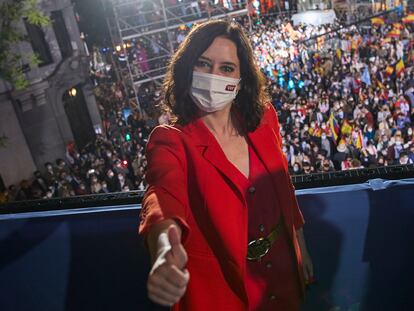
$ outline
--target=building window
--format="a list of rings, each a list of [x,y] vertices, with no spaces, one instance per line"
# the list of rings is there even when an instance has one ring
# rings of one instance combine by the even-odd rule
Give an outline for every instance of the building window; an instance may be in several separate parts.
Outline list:
[[[55,34],[61,53],[63,59],[64,59],[71,56],[73,51],[68,31],[66,27],[65,21],[63,16],[62,11],[54,11],[51,13],[51,17]]]
[[[33,51],[38,58],[40,62],[39,67],[47,65],[53,62],[49,47],[45,39],[44,33],[41,27],[36,25],[31,24],[24,18],[24,23],[26,28],[28,37],[32,46]]]

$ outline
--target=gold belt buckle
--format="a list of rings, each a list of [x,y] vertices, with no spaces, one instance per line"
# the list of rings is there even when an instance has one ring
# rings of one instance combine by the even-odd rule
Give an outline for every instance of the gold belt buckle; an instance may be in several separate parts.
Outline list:
[[[249,242],[247,250],[247,260],[252,261],[260,261],[262,257],[266,255],[270,249],[271,245],[271,243],[267,237],[265,238],[261,237],[261,238]]]

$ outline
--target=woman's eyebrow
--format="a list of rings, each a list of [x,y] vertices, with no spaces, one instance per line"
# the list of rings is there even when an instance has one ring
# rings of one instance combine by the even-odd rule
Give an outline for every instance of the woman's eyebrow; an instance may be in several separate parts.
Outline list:
[[[227,62],[222,62],[221,64],[227,65],[231,65],[235,67],[237,66],[235,63],[226,61]]]
[[[212,61],[211,59],[205,56],[200,56],[198,60],[200,61],[201,60],[207,61],[211,63]],[[223,65],[231,65],[236,67],[237,65],[235,63],[228,61],[223,62],[219,63]]]
[[[198,60],[201,61],[199,60],[203,60],[211,62],[211,58],[210,60],[209,58],[204,56],[200,56]]]

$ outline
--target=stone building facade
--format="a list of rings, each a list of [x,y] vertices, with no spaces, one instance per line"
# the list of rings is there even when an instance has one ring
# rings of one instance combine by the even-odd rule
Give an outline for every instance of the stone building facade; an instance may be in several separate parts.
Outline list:
[[[37,66],[24,65],[26,69],[26,76],[31,85],[23,91],[15,91],[6,83],[0,80],[0,135],[7,136],[6,147],[0,147],[0,173],[3,180],[6,185],[18,183],[23,178],[30,178],[35,169],[43,170],[45,162],[53,162],[58,158],[65,158],[66,147],[70,142],[82,147],[94,138],[95,133],[101,130],[101,120],[93,92],[93,87],[89,78],[89,58],[79,31],[73,6],[70,0],[39,0],[39,8],[53,20],[48,26],[42,28],[27,24],[23,19],[19,26],[27,35],[28,40],[20,43],[17,47],[22,55],[36,53],[42,62]]]

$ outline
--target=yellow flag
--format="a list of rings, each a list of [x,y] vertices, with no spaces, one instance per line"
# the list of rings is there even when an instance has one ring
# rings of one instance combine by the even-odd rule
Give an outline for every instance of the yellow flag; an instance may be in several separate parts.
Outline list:
[[[394,71],[394,67],[392,66],[390,66],[388,65],[385,70],[385,71],[387,75],[391,75]]]
[[[371,18],[371,21],[373,25],[383,25],[385,22],[383,18],[379,17],[374,17],[376,18]]]
[[[395,28],[393,29],[386,34],[386,37],[389,38],[399,38],[401,34],[401,31],[399,29],[395,29]]]
[[[400,59],[400,60],[396,65],[396,73],[398,77],[402,72],[403,72],[405,68],[404,63],[402,59]]]
[[[414,13],[411,13],[409,14],[405,17],[402,19],[403,23],[414,23]]]
[[[352,126],[349,124],[347,120],[346,119],[343,123],[342,127],[341,128],[341,132],[344,136],[345,135],[351,134],[352,130]]]
[[[341,60],[342,53],[341,49],[337,48],[336,51],[336,55],[339,60]]]

